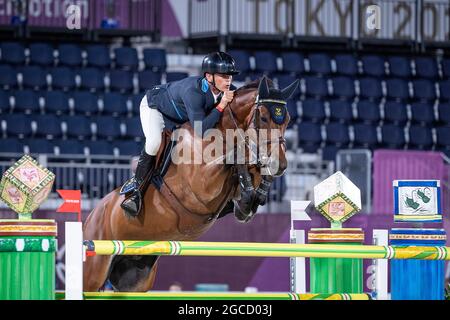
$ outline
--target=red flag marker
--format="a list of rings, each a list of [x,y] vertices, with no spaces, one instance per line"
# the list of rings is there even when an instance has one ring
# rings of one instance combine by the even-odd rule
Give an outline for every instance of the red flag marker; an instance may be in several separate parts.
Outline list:
[[[56,190],[61,197],[63,198],[64,202],[57,210],[57,212],[64,213],[78,213],[78,221],[81,222],[81,191],[79,190]]]

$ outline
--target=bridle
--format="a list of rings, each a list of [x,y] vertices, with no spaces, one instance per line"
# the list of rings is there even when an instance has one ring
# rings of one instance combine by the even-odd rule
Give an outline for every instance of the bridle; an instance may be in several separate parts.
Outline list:
[[[268,98],[264,99],[260,99],[258,94],[253,102],[251,113],[254,108],[253,116],[247,124],[246,122],[246,129],[253,127],[256,131],[256,139],[258,148],[256,153],[250,145],[249,136],[243,136],[242,132],[237,124],[236,117],[230,105],[228,106],[228,110],[234,126],[238,133],[241,140],[250,151],[253,157],[257,158],[257,162],[256,167],[261,168],[264,164],[260,160],[258,156],[260,143],[271,145],[272,143],[276,143],[281,144],[285,146],[286,140],[282,135],[276,139],[268,139],[264,141],[260,141],[260,134],[261,114],[261,110],[260,110],[263,106],[267,108],[266,104],[278,104],[282,105],[286,108],[287,103],[286,101]],[[240,148],[240,145],[237,146]]]

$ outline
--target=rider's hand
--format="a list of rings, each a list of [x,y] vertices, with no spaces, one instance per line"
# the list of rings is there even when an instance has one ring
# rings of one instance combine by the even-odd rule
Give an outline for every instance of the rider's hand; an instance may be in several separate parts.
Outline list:
[[[222,110],[223,111],[229,103],[231,103],[234,97],[234,91],[225,91],[222,98],[220,104],[219,102],[218,108]]]

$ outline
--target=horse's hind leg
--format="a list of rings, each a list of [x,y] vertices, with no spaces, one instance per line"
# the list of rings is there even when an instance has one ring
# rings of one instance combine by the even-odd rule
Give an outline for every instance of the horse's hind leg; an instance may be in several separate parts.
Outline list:
[[[109,279],[115,291],[124,292],[146,292],[152,288],[155,280],[157,256],[116,256],[111,265]]]
[[[110,265],[111,264],[112,256],[95,256],[93,257],[88,257],[84,264],[83,277],[83,290],[86,292],[96,292],[100,290],[103,286],[107,278]]]

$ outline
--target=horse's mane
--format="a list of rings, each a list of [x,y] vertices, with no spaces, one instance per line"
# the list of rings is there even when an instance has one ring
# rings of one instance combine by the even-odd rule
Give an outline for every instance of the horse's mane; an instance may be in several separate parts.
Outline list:
[[[246,91],[250,90],[251,89],[259,89],[260,79],[257,79],[241,87],[236,90],[236,94],[239,95]],[[270,88],[274,88],[274,85],[272,80],[268,79],[267,80],[269,87]]]

